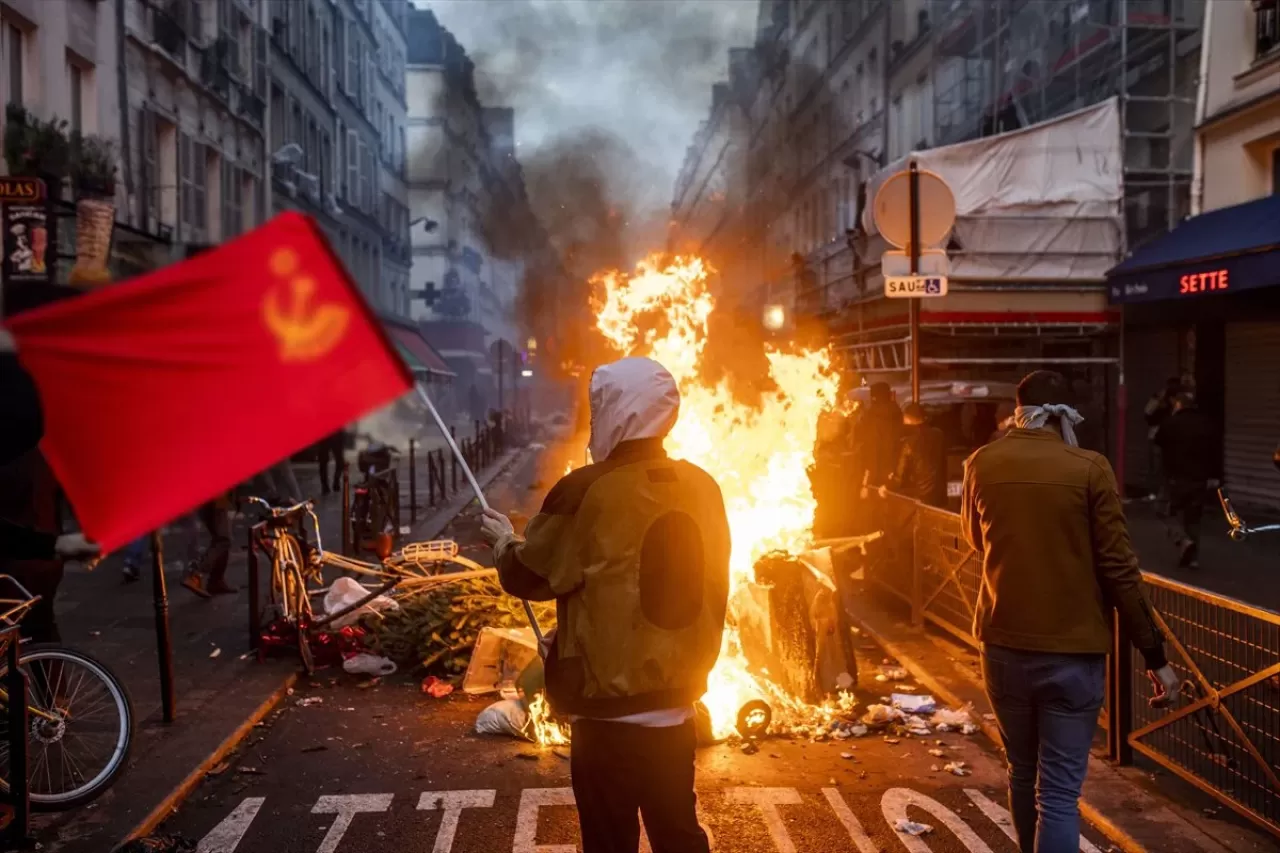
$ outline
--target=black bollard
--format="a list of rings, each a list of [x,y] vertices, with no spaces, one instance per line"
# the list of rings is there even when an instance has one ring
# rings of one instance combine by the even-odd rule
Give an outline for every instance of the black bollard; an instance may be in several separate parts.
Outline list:
[[[28,680],[20,665],[20,643],[17,629],[12,629],[8,634],[6,653],[8,670],[5,680],[5,686],[8,696],[7,716],[9,748],[9,797],[13,811],[12,819],[4,833],[7,843],[20,848],[27,848],[30,831],[30,816],[28,768]]]
[[[409,481],[410,503],[410,523],[416,522],[417,508],[417,486],[416,463],[416,442],[412,437],[409,441]]]
[[[151,533],[152,566],[153,572],[153,593],[155,612],[157,648],[160,671],[160,680],[163,720],[168,724],[176,719],[176,707],[173,665],[173,652],[169,616],[169,607],[165,575],[162,535],[158,530]]]

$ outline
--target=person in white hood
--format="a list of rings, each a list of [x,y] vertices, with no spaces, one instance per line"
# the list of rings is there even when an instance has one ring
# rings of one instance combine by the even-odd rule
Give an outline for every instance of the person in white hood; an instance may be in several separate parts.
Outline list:
[[[590,381],[591,451],[594,463],[570,472],[554,486],[521,538],[504,515],[489,509],[483,521],[484,536],[493,546],[501,583],[508,593],[528,600],[557,601],[557,627],[545,663],[550,706],[572,720],[571,772],[585,853],[637,853],[641,816],[654,853],[707,853],[708,838],[698,823],[694,790],[694,704],[702,695],[720,650],[728,597],[730,543],[728,521],[720,489],[710,475],[690,463],[669,458],[662,445],[679,415],[679,394],[674,379],[660,364],[648,358],[628,358],[597,368]]]

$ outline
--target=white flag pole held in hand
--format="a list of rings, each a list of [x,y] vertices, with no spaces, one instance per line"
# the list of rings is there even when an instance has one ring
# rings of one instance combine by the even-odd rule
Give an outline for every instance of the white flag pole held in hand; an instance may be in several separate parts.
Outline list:
[[[415,387],[420,398],[427,408],[450,448],[455,458],[459,463],[468,482],[472,488],[482,511],[488,515],[492,511],[475,476],[461,452],[450,431],[427,394],[420,384],[415,383]],[[521,600],[536,639],[540,653],[545,658],[547,653],[545,640],[531,605],[527,600]]]

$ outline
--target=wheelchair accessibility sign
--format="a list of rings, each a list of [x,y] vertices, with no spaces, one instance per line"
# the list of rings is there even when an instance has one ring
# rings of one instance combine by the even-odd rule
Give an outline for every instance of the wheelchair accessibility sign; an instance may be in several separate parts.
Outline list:
[[[886,297],[895,298],[921,298],[946,296],[948,289],[948,280],[946,276],[939,276],[910,275],[906,276],[887,276],[884,280],[884,292]]]

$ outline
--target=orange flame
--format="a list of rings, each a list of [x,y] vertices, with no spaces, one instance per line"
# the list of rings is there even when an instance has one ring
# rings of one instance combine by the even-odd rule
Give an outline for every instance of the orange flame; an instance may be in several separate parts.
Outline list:
[[[707,386],[697,377],[714,302],[708,288],[708,267],[698,258],[678,257],[665,266],[657,255],[640,263],[631,276],[612,270],[592,279],[600,294],[596,326],[622,355],[648,355],[664,365],[676,379],[681,393],[680,417],[665,444],[670,455],[698,464],[715,478],[724,494],[732,538],[730,611],[722,651],[704,699],[717,738],[732,735],[739,709],[749,700],[762,697],[772,705],[776,727],[811,724],[836,713],[836,707],[813,708],[790,696],[762,675],[750,673],[739,640],[736,609],[747,599],[734,595],[753,580],[753,566],[761,556],[776,549],[798,554],[808,548],[816,505],[806,470],[812,464],[819,417],[837,404],[838,378],[831,369],[828,350],[765,351],[776,390],[766,393],[757,409],[735,400],[726,382]],[[645,325],[643,317],[657,311],[666,323],[658,329]]]

